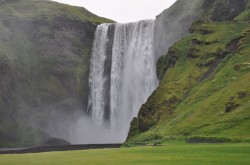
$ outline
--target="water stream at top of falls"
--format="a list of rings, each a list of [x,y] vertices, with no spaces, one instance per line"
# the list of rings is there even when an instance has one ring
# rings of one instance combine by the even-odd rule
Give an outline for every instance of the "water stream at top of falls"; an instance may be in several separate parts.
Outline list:
[[[97,27],[92,53],[91,60],[89,83],[90,92],[89,95],[88,111],[91,115],[95,125],[98,125],[104,129],[109,130],[105,133],[110,134],[110,142],[123,142],[126,138],[129,128],[131,120],[136,116],[140,108],[157,86],[158,82],[155,64],[156,59],[153,52],[154,20],[144,20],[139,22],[124,24],[102,24]]]

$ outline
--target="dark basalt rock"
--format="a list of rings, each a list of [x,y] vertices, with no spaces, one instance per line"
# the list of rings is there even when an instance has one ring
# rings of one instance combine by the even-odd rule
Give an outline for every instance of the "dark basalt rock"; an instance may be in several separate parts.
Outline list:
[[[174,67],[178,59],[178,56],[175,51],[170,48],[168,53],[167,54],[167,55],[160,57],[157,61],[157,76],[159,80],[162,80],[165,74],[169,68]]]
[[[69,145],[71,144],[67,141],[63,139],[53,138],[52,137],[50,138],[43,143],[42,145],[49,146],[56,146],[65,145]]]
[[[214,21],[228,21],[232,20],[237,16],[244,10],[246,9],[248,2],[247,0],[205,0],[203,7],[207,16]]]
[[[199,54],[199,49],[196,48],[192,46],[190,46],[187,51],[187,56],[190,58],[195,58],[199,57],[198,52]]]
[[[226,47],[226,51],[230,53],[235,53],[237,51],[238,47],[238,45],[242,37],[240,38],[238,38],[230,42]]]
[[[238,94],[238,97],[241,99],[245,98],[247,94],[246,92],[242,91],[241,90]]]
[[[225,112],[230,112],[240,106],[240,104],[233,102],[235,101],[231,101],[227,103],[226,106]]]

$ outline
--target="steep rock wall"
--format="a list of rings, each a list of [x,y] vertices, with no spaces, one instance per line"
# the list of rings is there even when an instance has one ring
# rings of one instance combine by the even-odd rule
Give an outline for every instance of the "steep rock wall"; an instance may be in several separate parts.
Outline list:
[[[41,1],[18,0],[14,1],[1,1],[0,18],[0,66],[1,70],[0,79],[0,141],[5,145],[17,143],[21,144],[32,144],[40,141],[36,140],[42,133],[39,129],[55,137],[63,138],[67,138],[67,130],[70,123],[78,113],[84,113],[87,101],[88,91],[88,84],[89,62],[93,39],[96,26],[102,22],[111,22],[111,21],[94,15],[83,8],[73,7],[48,1]]]

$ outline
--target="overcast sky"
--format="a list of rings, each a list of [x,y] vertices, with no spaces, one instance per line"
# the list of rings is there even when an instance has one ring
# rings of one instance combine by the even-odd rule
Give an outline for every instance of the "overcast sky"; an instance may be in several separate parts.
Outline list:
[[[80,6],[84,7],[93,13],[97,15],[111,19],[121,23],[131,22],[138,21],[144,19],[154,19],[156,15],[160,14],[161,12],[171,6],[176,0],[53,0],[55,1],[72,5],[76,6]]]

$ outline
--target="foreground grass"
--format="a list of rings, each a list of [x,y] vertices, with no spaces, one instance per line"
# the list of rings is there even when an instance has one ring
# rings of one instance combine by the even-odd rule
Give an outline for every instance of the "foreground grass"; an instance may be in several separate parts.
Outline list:
[[[231,165],[229,164],[245,165],[250,164],[250,143],[243,143],[239,144],[173,144],[164,146],[154,147],[142,147],[128,148],[114,149],[92,150],[77,151],[59,152],[53,152],[32,154],[10,155],[0,155],[0,165],[30,165],[28,164],[36,165],[75,165],[82,164],[101,165],[120,164],[118,165],[127,164],[134,164],[138,165],[143,164],[155,164],[159,165],[163,164],[174,165],[182,164],[199,165],[208,165],[212,164]]]

